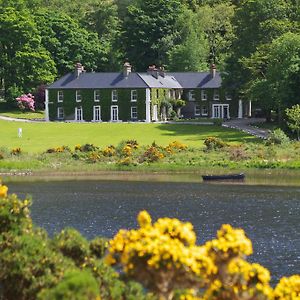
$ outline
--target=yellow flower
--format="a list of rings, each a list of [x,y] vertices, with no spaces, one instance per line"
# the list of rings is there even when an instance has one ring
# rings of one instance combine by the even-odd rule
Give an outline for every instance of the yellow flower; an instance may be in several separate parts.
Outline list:
[[[7,186],[3,185],[1,185],[0,188],[0,197],[2,198],[6,198],[7,197],[7,193],[8,189]]]
[[[144,210],[145,211],[141,211],[138,215],[137,219],[140,226],[141,227],[145,227],[149,225],[151,225],[151,217],[148,212]]]

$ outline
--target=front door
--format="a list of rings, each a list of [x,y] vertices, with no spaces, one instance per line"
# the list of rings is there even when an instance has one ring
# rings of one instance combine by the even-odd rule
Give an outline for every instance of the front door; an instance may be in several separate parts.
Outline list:
[[[76,107],[75,110],[75,120],[77,121],[81,121],[83,120],[83,116],[82,107]]]
[[[113,122],[118,121],[118,106],[111,106],[111,121]]]
[[[212,118],[217,118],[228,119],[230,118],[229,113],[229,105],[227,104],[213,104],[212,114]]]
[[[94,106],[94,116],[93,120],[96,122],[102,121],[101,120],[101,111],[100,106]]]
[[[152,114],[152,120],[154,121],[158,121],[158,110],[157,105],[153,105]]]

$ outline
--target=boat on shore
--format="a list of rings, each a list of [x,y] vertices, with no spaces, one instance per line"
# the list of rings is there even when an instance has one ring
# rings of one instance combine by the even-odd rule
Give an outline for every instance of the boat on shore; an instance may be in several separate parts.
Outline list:
[[[238,173],[240,174],[235,174],[217,175],[202,175],[203,181],[222,181],[226,180],[231,181],[243,181],[245,178],[245,174],[243,173]]]

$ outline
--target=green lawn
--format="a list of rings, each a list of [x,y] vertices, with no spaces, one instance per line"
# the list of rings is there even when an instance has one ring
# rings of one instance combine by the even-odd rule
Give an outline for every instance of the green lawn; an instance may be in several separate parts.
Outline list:
[[[140,144],[144,145],[151,144],[154,140],[157,144],[166,145],[172,141],[177,140],[194,147],[202,147],[204,139],[209,136],[214,136],[219,137],[229,142],[255,141],[255,138],[242,132],[230,129],[214,126],[171,124],[121,123],[100,123],[96,124],[90,123],[28,123],[0,121],[0,147],[4,146],[10,149],[20,146],[22,150],[29,152],[41,152],[51,147],[55,147],[65,145],[73,147],[77,144],[93,143],[98,146],[117,145],[121,140],[133,139],[137,140]],[[20,126],[23,130],[23,138],[18,138],[17,131]]]
[[[44,111],[37,111],[33,112],[29,111],[23,112],[19,110],[13,111],[9,110],[11,111],[3,112],[1,112],[0,115],[3,116],[14,118],[23,119],[44,119],[45,117]]]

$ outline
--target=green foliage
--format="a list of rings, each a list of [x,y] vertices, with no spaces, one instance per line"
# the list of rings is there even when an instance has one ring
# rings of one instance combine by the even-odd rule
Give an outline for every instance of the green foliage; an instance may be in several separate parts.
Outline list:
[[[290,142],[289,138],[284,132],[284,131],[279,128],[271,132],[266,143],[267,145],[271,145],[275,144],[284,145],[288,144]]]
[[[91,254],[100,259],[103,258],[108,246],[108,240],[105,238],[100,237],[96,237],[96,238],[91,241],[90,240],[89,248],[91,252]]]
[[[76,264],[78,266],[82,265],[90,253],[88,241],[76,230],[71,228],[66,228],[54,237],[53,240],[55,247],[60,250],[63,255],[72,259]]]
[[[300,105],[298,104],[296,105],[295,105],[289,109],[286,109],[286,114],[289,120],[288,123],[289,128],[293,131],[296,131],[298,140],[300,139]]]
[[[219,118],[214,118],[213,120],[213,124],[217,126],[222,126],[223,123],[223,119]]]
[[[226,146],[225,142],[218,138],[214,137],[209,137],[205,139],[204,144],[205,145],[207,150],[215,150],[223,148]]]
[[[98,284],[96,280],[89,271],[77,270],[76,271],[66,272],[62,279],[57,285],[52,288],[44,290],[38,295],[38,299],[43,300],[67,300],[71,299],[78,300],[90,300],[100,299]]]

